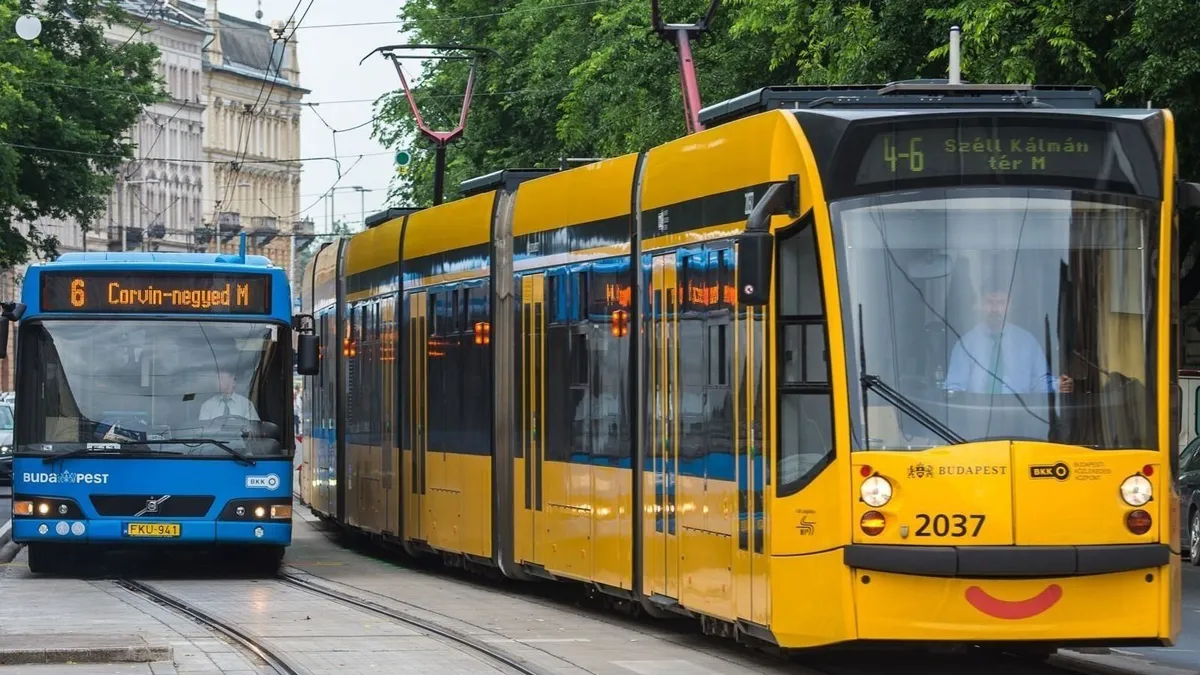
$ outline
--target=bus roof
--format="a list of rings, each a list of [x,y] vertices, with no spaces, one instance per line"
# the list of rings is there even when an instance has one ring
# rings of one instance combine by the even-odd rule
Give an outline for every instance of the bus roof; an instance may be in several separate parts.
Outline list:
[[[61,265],[74,265],[94,263],[176,264],[187,265],[208,265],[233,264],[257,267],[273,267],[268,257],[257,255],[248,255],[244,258],[234,254],[141,252],[69,252],[61,255],[54,261],[40,264],[43,268]]]

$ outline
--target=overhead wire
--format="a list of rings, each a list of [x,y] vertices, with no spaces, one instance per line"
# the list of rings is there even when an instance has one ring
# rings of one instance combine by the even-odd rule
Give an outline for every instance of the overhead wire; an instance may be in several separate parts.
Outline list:
[[[606,0],[581,0],[574,2],[536,7],[516,8],[502,11],[473,15],[452,16],[448,17],[441,16],[424,19],[403,19],[380,21],[346,22],[342,23],[318,24],[304,27],[305,30],[337,28],[362,27],[393,25],[404,25],[415,26],[482,19],[497,18],[508,15],[563,9],[602,4]],[[230,27],[235,30],[253,30],[252,26],[244,27]]]

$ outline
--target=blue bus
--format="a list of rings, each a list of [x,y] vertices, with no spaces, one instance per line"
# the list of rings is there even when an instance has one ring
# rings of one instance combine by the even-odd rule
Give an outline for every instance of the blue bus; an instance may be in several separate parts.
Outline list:
[[[69,573],[85,556],[101,549],[167,545],[234,549],[247,567],[274,573],[291,541],[293,454],[292,373],[317,374],[320,365],[310,317],[292,316],[291,293],[285,272],[261,256],[245,256],[244,242],[240,254],[70,253],[28,269],[20,302],[0,303],[0,346],[6,346],[11,323],[17,323],[15,430],[13,442],[13,541],[27,545],[29,569],[35,573]]]

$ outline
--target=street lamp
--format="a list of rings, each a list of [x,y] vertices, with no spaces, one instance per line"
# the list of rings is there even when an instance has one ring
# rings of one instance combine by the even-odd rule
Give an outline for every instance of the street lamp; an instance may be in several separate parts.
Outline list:
[[[334,198],[335,191],[340,190],[354,190],[360,193],[360,199],[361,221],[365,228],[365,193],[374,191],[358,185],[353,186],[336,186],[331,188],[328,193],[330,200],[330,212],[331,232],[332,230],[332,225],[336,220],[336,214]]]
[[[40,20],[34,14],[25,14],[18,18],[15,25],[17,36],[26,41],[31,41],[37,38],[40,34],[42,26]]]

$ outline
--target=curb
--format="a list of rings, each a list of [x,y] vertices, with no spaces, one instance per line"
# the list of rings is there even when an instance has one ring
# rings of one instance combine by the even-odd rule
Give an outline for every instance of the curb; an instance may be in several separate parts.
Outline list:
[[[23,649],[0,649],[0,665],[95,663],[128,663],[171,662],[173,658],[173,650],[171,646],[133,645],[122,647],[94,647]]]

